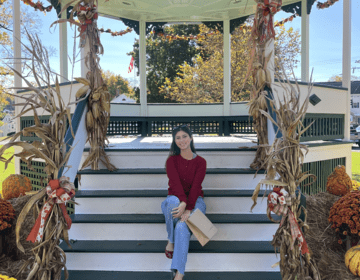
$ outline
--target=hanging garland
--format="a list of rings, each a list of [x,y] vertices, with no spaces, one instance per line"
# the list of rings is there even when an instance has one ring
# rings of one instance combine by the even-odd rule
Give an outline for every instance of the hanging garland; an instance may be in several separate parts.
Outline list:
[[[175,35],[169,34],[171,35],[166,35],[163,33],[152,31],[150,33],[151,35],[155,35],[163,38],[164,39],[169,40],[170,42],[173,40],[192,40],[205,39],[206,37],[206,36],[218,34],[221,32],[217,30],[212,32],[211,32],[204,35],[191,35],[187,36],[181,35]]]
[[[333,5],[340,0],[328,0],[328,1],[323,3],[319,2],[317,4],[317,8],[319,9],[323,9],[328,8]]]
[[[296,13],[291,16],[281,21],[276,23],[274,26],[275,27],[281,26],[285,24],[285,23],[290,21],[290,22],[294,21],[292,20],[297,17],[298,16],[300,16]]]
[[[25,3],[23,4],[29,5],[35,9],[35,10],[39,10],[43,12],[50,12],[52,9],[52,5],[46,7],[45,8],[39,0],[37,3],[35,3],[30,0],[21,0]]]
[[[109,29],[105,30],[103,28],[99,29],[99,32],[110,33],[111,33],[111,36],[120,36],[124,35],[133,31],[133,29],[132,29],[128,27],[127,26],[126,30],[120,31],[114,31],[114,32]]]

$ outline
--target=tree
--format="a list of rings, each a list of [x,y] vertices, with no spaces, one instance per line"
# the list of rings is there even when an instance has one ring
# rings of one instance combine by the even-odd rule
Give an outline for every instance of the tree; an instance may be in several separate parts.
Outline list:
[[[219,33],[214,35],[206,36],[202,39],[198,40],[201,52],[193,60],[193,65],[186,63],[178,67],[181,69],[173,80],[167,79],[159,92],[176,101],[186,103],[206,103],[223,102],[223,35]],[[243,26],[235,29],[231,36],[231,101],[234,102],[249,100],[252,86],[252,81],[251,76],[244,82],[247,74],[251,51],[249,41],[251,38],[251,25],[248,23]],[[274,46],[275,48],[275,55],[285,62],[286,71],[290,71],[290,65],[295,66],[298,61],[295,56],[300,53],[299,40],[300,35],[298,31],[294,32],[291,27],[288,31],[282,25],[277,32]],[[210,33],[209,28],[202,24],[199,27],[201,35]]]
[[[130,86],[129,81],[118,75],[108,70],[104,72],[103,71],[102,76],[104,81],[107,86],[110,93],[112,97],[110,98],[113,99],[116,95],[117,93],[122,94],[126,94],[127,96],[136,100],[135,95],[134,89]]]
[[[338,75],[334,75],[327,81],[330,82],[342,82],[342,76]],[[360,77],[359,77],[352,75],[351,77],[351,81],[353,81],[360,80]]]
[[[146,54],[147,84],[147,89],[148,93],[147,100],[148,103],[160,103],[165,102],[172,103],[177,102],[167,97],[165,93],[160,93],[160,88],[164,83],[166,78],[172,81],[177,75],[180,66],[185,62],[192,66],[193,65],[192,58],[200,52],[193,40],[168,40],[150,35],[146,39]],[[172,25],[170,26],[165,26],[164,30],[166,34],[189,35],[191,34],[196,35],[199,31],[198,25]],[[139,70],[139,42],[137,39],[134,44],[134,51],[127,54],[134,56],[135,67]],[[139,89],[135,89],[136,95],[139,99]]]

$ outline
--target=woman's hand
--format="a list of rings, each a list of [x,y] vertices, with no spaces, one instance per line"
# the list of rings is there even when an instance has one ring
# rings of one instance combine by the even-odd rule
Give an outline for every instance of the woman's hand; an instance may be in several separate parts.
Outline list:
[[[178,207],[172,209],[173,218],[177,218],[181,217],[181,216],[184,212],[186,207],[186,203],[182,201],[179,205]]]
[[[185,210],[183,214],[181,216],[181,221],[184,222],[189,218],[191,211],[189,210]]]

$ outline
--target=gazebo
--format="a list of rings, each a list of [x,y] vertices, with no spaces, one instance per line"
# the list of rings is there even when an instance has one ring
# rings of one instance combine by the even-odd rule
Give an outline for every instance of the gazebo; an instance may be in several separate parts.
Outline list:
[[[189,123],[195,134],[217,134],[225,137],[235,133],[244,134],[255,133],[248,120],[249,114],[246,102],[231,102],[231,58],[230,47],[231,31],[242,23],[256,11],[258,1],[234,0],[144,0],[104,1],[97,2],[98,15],[121,20],[140,35],[140,104],[113,104],[110,109],[110,120],[107,135],[139,135],[149,140],[144,144],[118,142],[105,150],[118,170],[111,172],[106,169],[106,164],[99,163],[99,170],[86,169],[78,171],[89,152],[89,148],[85,147],[86,137],[85,121],[87,105],[83,102],[71,108],[71,113],[76,124],[75,136],[69,143],[78,143],[69,158],[68,163],[72,168],[65,174],[73,181],[78,173],[82,178],[75,200],[80,203],[72,215],[73,225],[68,234],[74,240],[73,249],[68,249],[66,244],[60,244],[67,255],[67,264],[71,279],[119,278],[124,279],[167,279],[167,263],[161,253],[165,243],[159,232],[163,230],[163,220],[156,206],[166,194],[166,174],[162,168],[169,147],[150,139],[152,134],[170,134],[175,123]],[[204,182],[205,196],[207,191],[211,221],[219,227],[220,234],[207,247],[201,248],[193,242],[190,246],[188,279],[281,279],[279,268],[270,266],[278,261],[269,242],[277,227],[268,220],[265,214],[266,202],[259,204],[252,214],[248,213],[252,193],[259,180],[252,178],[255,172],[248,168],[255,155],[249,141],[241,147],[222,138],[200,148],[208,162],[207,178]],[[191,23],[220,24],[223,34],[224,62],[224,102],[215,104],[147,104],[146,89],[146,36],[153,27],[174,23]],[[314,86],[313,92],[320,101],[317,105],[309,105],[305,121],[305,126],[314,121],[314,125],[301,140],[308,143],[309,151],[303,166],[318,176],[318,187],[307,189],[308,193],[315,193],[324,188],[325,173],[324,168],[332,168],[340,164],[345,165],[347,173],[351,176],[350,111],[351,0],[343,1],[344,13],[343,36],[343,79],[341,88],[319,85]],[[302,21],[301,40],[301,65],[300,100],[305,101],[309,80],[309,15],[315,0],[282,0],[283,11],[299,13]],[[60,24],[60,30],[61,96],[69,96],[69,86],[67,68],[67,24]],[[20,0],[13,0],[14,14],[14,47],[15,69],[21,73],[20,24]],[[274,84],[274,45],[271,39],[266,47],[265,55],[272,53],[268,66]],[[33,115],[29,112],[17,125],[17,132],[33,123]],[[54,0],[52,4],[58,12],[73,2],[64,0],[58,3]],[[31,174],[19,160],[16,166],[16,173]],[[274,127],[268,122],[268,137],[271,144],[275,137]],[[81,67],[82,77],[86,77],[89,70],[83,58]],[[84,59],[90,48],[88,39],[81,53]],[[62,20],[69,17],[70,5],[61,15]],[[21,78],[15,75],[15,87],[21,87]],[[43,187],[35,177],[31,182],[39,189]],[[74,83],[74,90],[82,84]],[[28,137],[22,139],[30,141],[35,139]],[[261,179],[265,172],[259,172]],[[20,109],[16,107],[16,116]]]

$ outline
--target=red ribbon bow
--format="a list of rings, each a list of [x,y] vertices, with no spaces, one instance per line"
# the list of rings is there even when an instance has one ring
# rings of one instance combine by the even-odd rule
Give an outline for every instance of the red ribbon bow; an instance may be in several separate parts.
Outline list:
[[[67,202],[75,195],[75,188],[73,183],[69,182],[69,178],[64,176],[59,179],[54,180],[50,180],[46,188],[48,199],[42,208],[36,221],[34,226],[28,236],[26,240],[34,243],[36,241],[41,242],[46,221],[55,203],[59,204],[66,222],[67,224],[67,229],[70,229],[72,222],[67,212],[65,204]]]
[[[258,8],[262,10],[262,15],[258,24],[258,30],[262,30],[261,35],[259,39],[261,44],[265,43],[269,38],[273,38],[275,37],[275,33],[273,23],[273,16],[279,11],[280,11],[282,3],[282,0],[264,0],[264,4],[260,2],[257,4]]]
[[[273,192],[269,194],[268,199],[268,208],[277,215],[281,215],[282,217],[280,224],[281,227],[287,215],[290,223],[291,234],[292,236],[291,249],[294,249],[294,244],[297,238],[299,241],[299,245],[298,245],[301,250],[302,255],[309,252],[307,244],[302,232],[295,218],[294,214],[291,210],[289,206],[291,205],[291,199],[289,195],[282,187],[279,188],[275,187]],[[271,212],[267,211],[269,219],[270,219],[270,213]]]

